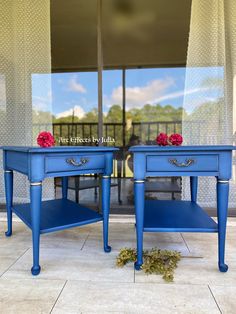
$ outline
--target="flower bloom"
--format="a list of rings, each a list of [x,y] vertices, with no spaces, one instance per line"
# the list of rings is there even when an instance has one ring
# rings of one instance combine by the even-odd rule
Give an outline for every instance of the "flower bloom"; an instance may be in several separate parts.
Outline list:
[[[156,140],[157,144],[161,146],[167,146],[168,144],[168,135],[164,133],[160,133],[157,137]]]
[[[179,146],[181,145],[183,141],[183,137],[179,134],[173,134],[169,137],[169,141],[171,145]]]
[[[53,135],[49,132],[43,131],[44,132],[40,132],[37,138],[37,144],[41,147],[50,147],[55,145],[55,140]]]

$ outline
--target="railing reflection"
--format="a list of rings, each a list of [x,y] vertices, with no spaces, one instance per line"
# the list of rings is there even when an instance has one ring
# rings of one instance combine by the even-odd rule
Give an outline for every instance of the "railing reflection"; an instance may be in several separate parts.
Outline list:
[[[155,141],[157,134],[161,132],[170,133],[182,133],[182,125],[181,121],[158,121],[156,122],[134,122],[125,124],[117,122],[105,123],[103,125],[103,139],[100,139],[104,145],[112,146],[116,146],[120,148],[119,159],[123,161],[122,177],[126,177],[129,172],[127,165],[128,148],[132,145],[139,143],[146,144],[150,144]],[[62,122],[64,123],[42,124],[34,124],[34,135],[36,136],[41,130],[49,131],[53,130],[53,134],[56,140],[56,144],[64,146],[65,145],[69,146],[74,145],[98,145],[98,122],[78,122],[72,123]],[[125,134],[125,139],[123,138],[123,134]]]
[[[114,123],[103,123],[103,129],[104,139],[109,137],[115,140],[115,146],[121,147],[125,146],[129,142],[129,138],[133,135],[137,135],[144,144],[148,141],[155,140],[156,135],[161,132],[170,133],[181,133],[182,127],[182,121],[160,121],[156,122],[132,122],[129,128],[127,124],[119,123],[120,122]],[[98,137],[98,122],[88,122],[84,123],[80,122],[72,123],[62,122],[64,123],[42,124],[34,124],[34,133],[36,134],[43,130],[47,131],[53,128],[53,133],[58,143],[62,145],[64,143],[58,141],[62,138],[67,139],[73,137],[77,137],[82,139],[87,138]],[[125,145],[123,139],[123,127],[125,130],[126,137],[125,140]],[[69,145],[73,145],[73,142],[66,143]],[[82,145],[86,145],[85,141]],[[107,146],[110,142],[108,141]],[[111,145],[114,145],[112,142]]]

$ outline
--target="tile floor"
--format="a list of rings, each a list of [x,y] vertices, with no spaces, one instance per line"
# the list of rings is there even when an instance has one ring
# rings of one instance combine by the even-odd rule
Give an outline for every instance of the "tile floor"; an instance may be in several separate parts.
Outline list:
[[[228,223],[226,260],[229,266],[229,273],[220,273],[217,268],[217,239],[216,234],[181,234],[177,233],[145,234],[144,241],[145,248],[156,247],[179,250],[183,256],[175,275],[174,283],[165,283],[160,276],[148,275],[135,271],[131,264],[121,269],[115,266],[115,260],[120,247],[135,247],[135,232],[132,218],[123,222],[119,219],[111,218],[110,229],[110,243],[114,250],[109,254],[104,254],[102,248],[101,223],[41,236],[41,274],[37,277],[32,277],[30,272],[32,251],[30,231],[19,221],[14,221],[14,232],[12,238],[5,238],[4,233],[6,223],[3,215],[0,222],[0,314],[6,314],[51,313],[55,314],[68,313],[188,313],[236,313],[236,219],[229,219]]]

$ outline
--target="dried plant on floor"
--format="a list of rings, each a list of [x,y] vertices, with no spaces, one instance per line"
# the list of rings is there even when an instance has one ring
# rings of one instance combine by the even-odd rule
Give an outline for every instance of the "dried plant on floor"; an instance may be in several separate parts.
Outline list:
[[[180,252],[168,250],[162,250],[154,248],[153,249],[144,251],[143,254],[143,261],[142,270],[147,274],[160,274],[164,280],[168,282],[172,282],[174,278],[174,271],[177,267],[178,263],[181,258]],[[137,253],[135,249],[129,248],[125,248],[120,250],[120,252],[116,260],[117,267],[122,267],[129,262],[135,262],[137,257]]]

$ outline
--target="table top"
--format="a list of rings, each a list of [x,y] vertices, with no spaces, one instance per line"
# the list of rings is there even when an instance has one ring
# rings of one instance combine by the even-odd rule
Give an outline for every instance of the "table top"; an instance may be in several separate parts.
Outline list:
[[[148,145],[137,145],[129,148],[130,153],[131,152],[170,152],[172,151],[177,152],[202,151],[229,151],[236,150],[236,146],[230,145],[204,145],[184,146],[186,145],[180,146],[168,146]]]
[[[49,153],[62,152],[60,153],[67,152],[83,152],[87,151],[96,152],[102,152],[106,151],[107,152],[117,151],[120,149],[116,147],[98,146],[60,146],[48,147],[44,148],[35,146],[0,146],[0,149],[4,150],[13,151],[32,153]],[[147,145],[137,145],[129,148],[129,151],[134,152],[148,152],[152,151],[153,152],[186,151],[217,151],[236,150],[236,146],[230,145],[204,145],[184,146],[186,145],[180,146],[169,146]]]
[[[119,149],[115,147],[99,146],[60,146],[48,147],[44,148],[35,146],[0,146],[0,149],[9,151],[13,151],[29,153],[54,153],[58,152],[62,153],[75,152],[111,152],[119,150]]]

